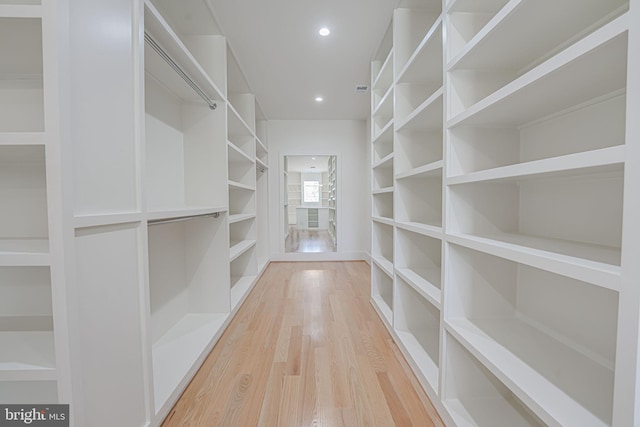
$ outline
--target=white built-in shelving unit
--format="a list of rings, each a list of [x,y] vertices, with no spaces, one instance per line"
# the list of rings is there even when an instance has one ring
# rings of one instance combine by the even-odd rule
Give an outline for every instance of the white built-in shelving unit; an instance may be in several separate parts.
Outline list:
[[[567,425],[612,426],[636,425],[640,417],[635,411],[639,307],[636,287],[640,273],[633,260],[640,249],[631,233],[638,231],[638,128],[633,119],[638,110],[639,27],[635,1],[570,1],[562,3],[526,0],[400,1],[388,33],[373,61],[371,121],[372,149],[372,302],[447,424],[463,426]]]
[[[59,204],[50,200],[60,196],[60,186],[56,178],[56,160],[60,152],[60,120],[56,109],[59,98],[55,88],[56,62],[48,50],[57,47],[59,39],[50,7],[18,2],[4,2],[0,8],[0,154],[0,402],[11,403],[45,401],[55,403],[68,399],[70,380],[66,375],[69,365],[69,353],[66,341],[64,283],[59,274],[64,259],[60,255],[61,244]]]
[[[165,0],[124,2],[0,1],[0,222],[0,401],[6,403],[71,404],[71,426],[160,425],[268,263],[268,205],[266,122],[233,57],[206,4],[196,0],[177,3]],[[184,16],[200,16],[197,26]]]

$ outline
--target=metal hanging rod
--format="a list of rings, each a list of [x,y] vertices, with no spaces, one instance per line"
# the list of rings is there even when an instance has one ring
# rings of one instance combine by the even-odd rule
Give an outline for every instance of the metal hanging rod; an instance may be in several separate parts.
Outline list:
[[[145,30],[144,38],[145,36],[145,42],[150,45],[166,63],[189,85],[208,105],[211,110],[215,110],[217,107],[217,103],[210,99],[207,95],[182,69],[163,49]]]
[[[214,213],[209,213],[197,215],[187,216],[168,219],[151,220],[147,222],[149,226],[153,225],[164,224],[170,223],[179,222],[195,219],[208,217],[219,218],[221,212],[212,212]]]

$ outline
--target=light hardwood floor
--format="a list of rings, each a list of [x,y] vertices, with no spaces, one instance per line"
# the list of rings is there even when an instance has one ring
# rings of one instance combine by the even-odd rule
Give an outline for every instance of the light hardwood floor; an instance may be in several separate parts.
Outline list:
[[[442,422],[369,303],[370,268],[365,262],[328,262],[324,263],[272,263],[269,267],[164,423],[163,427],[180,426],[348,426],[443,426]]]
[[[311,253],[326,252],[336,252],[336,246],[328,231],[326,230],[315,230],[309,229],[299,230],[294,226],[290,226],[289,233],[285,242],[285,252]]]

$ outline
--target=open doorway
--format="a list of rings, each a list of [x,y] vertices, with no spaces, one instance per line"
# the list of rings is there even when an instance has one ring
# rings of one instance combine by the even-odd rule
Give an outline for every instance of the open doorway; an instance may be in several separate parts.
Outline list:
[[[285,208],[284,212],[285,236],[285,252],[292,253],[310,253],[337,252],[337,179],[336,156],[319,156],[285,156],[284,164],[285,176]]]

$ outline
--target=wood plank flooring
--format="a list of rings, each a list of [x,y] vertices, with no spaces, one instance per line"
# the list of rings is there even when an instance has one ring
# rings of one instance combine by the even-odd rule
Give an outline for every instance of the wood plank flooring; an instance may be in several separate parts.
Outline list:
[[[252,292],[181,398],[166,418],[163,427],[212,426],[408,426],[444,426],[369,302],[370,268],[365,262],[324,262],[320,263],[272,263]]]
[[[319,230],[307,229],[299,230],[294,226],[290,226],[289,233],[285,242],[285,252],[309,253],[328,252],[336,252],[336,246],[328,231],[326,230]]]

